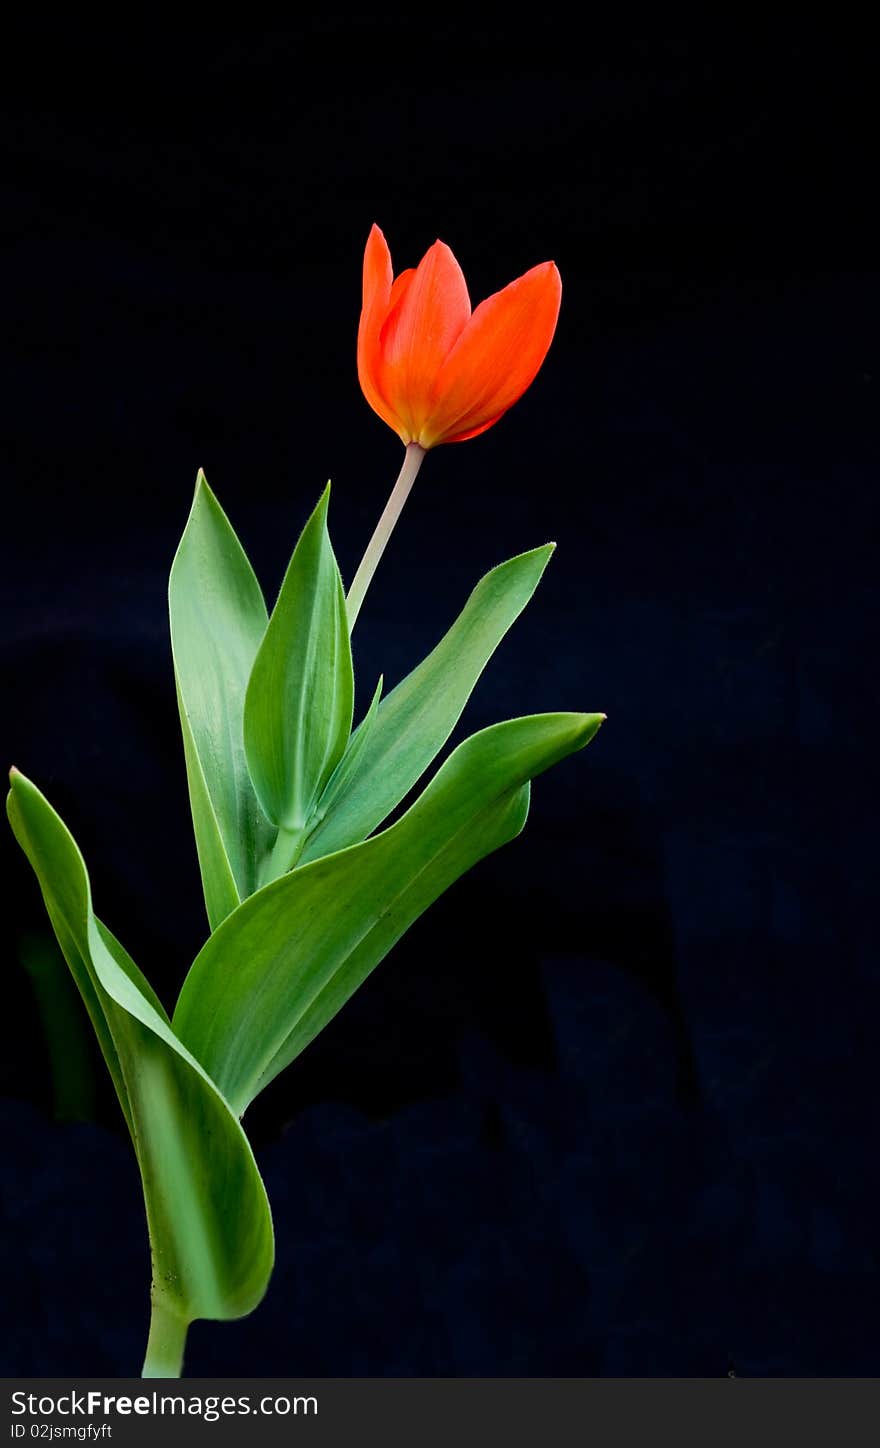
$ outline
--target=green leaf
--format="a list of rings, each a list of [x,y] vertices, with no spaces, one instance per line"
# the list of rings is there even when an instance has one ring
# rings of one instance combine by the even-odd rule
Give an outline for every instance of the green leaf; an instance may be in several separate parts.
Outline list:
[[[172,566],[169,587],[171,637],[191,807],[208,916],[212,929],[257,887],[257,862],[271,843],[272,831],[260,808],[249,777],[243,739],[244,700],[249,676],[267,625],[267,613],[260,587],[237,537],[200,470],[191,512]]]
[[[273,1263],[273,1236],[268,1201],[248,1143],[237,1119],[212,1080],[176,1036],[156,995],[114,936],[94,917],[85,863],[69,831],[36,787],[16,770],[12,775],[7,807],[13,830],[36,872],[57,938],[91,1017],[128,1124],[141,1173],[152,1254],[154,1308],[184,1326],[197,1318],[236,1318],[252,1310],[265,1291]]]
[[[321,794],[342,756],[351,732],[354,688],[351,653],[343,587],[327,530],[329,483],[297,544],[252,670],[244,708],[244,740],[251,777],[264,810],[283,836],[291,837],[291,850],[312,817]]]
[[[381,704],[354,777],[309,836],[300,860],[302,864],[365,839],[388,815],[415,784],[447,740],[488,660],[533,594],[555,547],[552,543],[510,559],[489,572],[479,581],[458,619],[425,660],[403,680]],[[353,746],[364,727],[363,723],[352,738]]]
[[[240,1112],[321,1030],[412,923],[466,869],[520,831],[528,806],[528,780],[592,739],[604,715],[549,714],[508,721],[475,734],[455,750],[420,797],[397,823],[372,839],[297,869],[264,888],[243,904],[206,943],[189,971],[174,1016],[174,1029]]]
[[[315,822],[320,822],[342,794],[350,787],[360,767],[380,703],[385,676],[380,676],[368,710],[361,724],[350,739],[344,753],[321,795],[315,814]]]

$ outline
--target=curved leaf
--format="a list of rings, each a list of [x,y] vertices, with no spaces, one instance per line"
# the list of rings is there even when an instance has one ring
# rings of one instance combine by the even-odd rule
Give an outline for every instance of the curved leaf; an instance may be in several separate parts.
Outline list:
[[[212,929],[257,886],[256,862],[271,843],[272,831],[260,808],[248,772],[243,739],[244,698],[251,670],[268,621],[261,589],[238,539],[200,470],[190,515],[172,565],[169,583],[169,606],[172,646],[191,806],[208,916]]]
[[[118,942],[93,914],[88,876],[80,852],[64,824],[35,786],[17,771],[12,776],[7,806],[12,828],[36,872],[56,935],[93,1022],[130,1130],[141,1173],[152,1254],[154,1303],[185,1325],[197,1318],[236,1318],[252,1310],[265,1291],[273,1263],[272,1223],[264,1188],[241,1125],[213,1081],[176,1036],[154,992]]]
[[[354,689],[350,643],[342,583],[327,531],[328,485],[297,543],[252,670],[244,707],[244,741],[251,778],[265,812],[282,833],[296,837],[309,822],[322,791],[343,754],[351,731]]]
[[[353,778],[309,836],[300,860],[303,864],[365,839],[391,812],[423,774],[451,734],[486,663],[533,594],[556,545],[549,544],[517,556],[496,567],[480,580],[455,623],[423,662],[404,679],[380,705]],[[365,720],[352,737],[353,746],[365,726]]]
[[[338,1010],[417,917],[472,864],[517,834],[525,820],[528,800],[527,781],[591,740],[602,720],[602,715],[551,714],[512,720],[479,732],[456,749],[415,803],[399,821],[375,838],[300,868],[270,884],[246,901],[205,944],[187,976],[174,1016],[174,1029],[240,1112],[297,1055]]]

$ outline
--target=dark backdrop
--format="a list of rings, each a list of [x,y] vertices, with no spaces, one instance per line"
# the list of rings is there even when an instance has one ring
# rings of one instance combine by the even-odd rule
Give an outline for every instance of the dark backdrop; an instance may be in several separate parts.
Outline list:
[[[546,9],[525,28],[382,12],[259,29],[58,22],[8,39],[3,83],[3,754],[40,784],[80,839],[101,911],[169,1003],[205,932],[166,637],[166,576],[201,464],[273,596],[297,533],[328,475],[334,479],[331,533],[349,579],[399,465],[400,445],[362,401],[353,361],[363,243],[374,219],[386,230],[397,266],[413,265],[438,233],[458,254],[475,301],[551,255],[565,282],[559,332],[541,376],[516,409],[482,438],[431,454],[373,586],[355,638],[361,705],[382,669],[390,686],[431,647],[488,566],[552,537],[560,546],[536,598],[488,669],[454,738],[513,713],[577,707],[609,714],[594,745],[537,782],[526,833],[463,880],[416,925],[342,1014],[253,1109],[251,1130],[275,1212],[280,1259],[266,1302],[241,1324],[195,1326],[186,1365],[192,1374],[873,1374],[877,1372],[875,819],[874,788],[878,311],[875,76],[866,37],[809,24],[681,28],[638,21],[568,33]],[[23,1374],[137,1371],[145,1339],[149,1264],[136,1172],[108,1086],[46,939],[37,886],[6,831],[3,1113],[4,1371]]]

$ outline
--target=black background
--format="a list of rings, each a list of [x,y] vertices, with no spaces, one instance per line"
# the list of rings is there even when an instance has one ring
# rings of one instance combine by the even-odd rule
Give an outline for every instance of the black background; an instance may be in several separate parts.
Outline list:
[[[539,15],[339,14],[273,27],[132,23],[91,30],[70,19],[7,37],[3,108],[3,750],[61,810],[89,861],[97,907],[169,1003],[205,933],[167,642],[165,583],[200,464],[240,533],[271,599],[306,514],[332,476],[331,533],[349,580],[398,468],[401,446],[362,401],[353,360],[363,243],[377,220],[401,270],[441,235],[462,262],[475,302],[548,256],[560,265],[565,293],[557,337],[538,380],[512,412],[482,438],[431,453],[371,591],[355,637],[361,708],[382,670],[390,687],[434,644],[487,567],[552,537],[560,544],[539,592],[488,668],[453,739],[504,716],[563,707],[608,712],[596,742],[537,783],[526,833],[438,901],[309,1051],[260,1100],[249,1123],[276,1217],[279,1261],[266,1302],[241,1324],[196,1324],[186,1363],[191,1374],[845,1375],[877,1373],[875,803],[878,306],[875,63],[866,36],[813,22],[679,26],[630,14],[577,33],[543,7]],[[45,921],[35,884],[8,831],[3,840],[7,948],[3,1055],[4,1372],[37,1374],[136,1372],[145,1342],[149,1266],[136,1169],[97,1059],[94,1121],[61,1121],[38,1000],[19,957]]]

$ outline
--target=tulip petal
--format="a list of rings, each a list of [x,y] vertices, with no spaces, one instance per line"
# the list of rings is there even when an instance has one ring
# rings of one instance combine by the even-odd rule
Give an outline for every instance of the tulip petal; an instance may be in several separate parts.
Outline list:
[[[381,392],[400,418],[408,422],[412,437],[417,439],[433,408],[433,387],[445,360],[471,319],[471,308],[466,283],[460,267],[449,247],[437,240],[403,286],[394,285],[394,301],[388,312],[380,333],[381,370],[377,379]]]
[[[387,242],[381,229],[374,222],[366,244],[364,259],[362,304],[364,313],[372,318],[377,311],[387,312],[393,277],[392,260]]]
[[[381,343],[381,331],[386,319],[399,303],[415,274],[415,269],[409,268],[395,278],[384,301],[374,303],[370,309],[362,312],[358,338],[358,370],[361,387],[371,407],[396,432],[406,446],[413,438],[407,410],[392,404],[383,385],[384,366]]]
[[[379,335],[390,306],[394,289],[392,282],[393,275],[391,255],[384,235],[379,227],[373,224],[365,248],[363,271],[363,300],[358,332],[357,351],[357,369],[361,388],[368,403],[384,422],[400,435],[405,444],[409,440],[396,414],[383,396],[380,385],[381,365]]]
[[[380,331],[383,329],[390,315],[401,303],[404,295],[416,274],[416,268],[408,268],[395,277],[390,290],[390,294],[384,317],[380,326]]]
[[[516,402],[536,376],[553,338],[561,300],[561,280],[556,266],[550,261],[535,267],[479,305],[435,377],[428,426],[418,439],[425,448],[444,442],[461,441],[489,428]]]
[[[496,413],[478,425],[466,431],[455,431],[453,435],[443,437],[442,442],[459,442],[471,439],[485,432],[500,420],[507,408]]]

